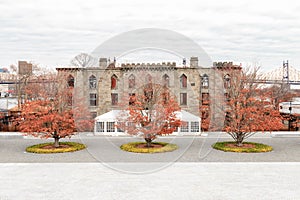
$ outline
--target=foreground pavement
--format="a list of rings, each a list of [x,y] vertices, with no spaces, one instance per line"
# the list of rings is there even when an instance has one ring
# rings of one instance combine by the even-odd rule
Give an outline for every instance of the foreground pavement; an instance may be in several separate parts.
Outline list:
[[[5,200],[30,200],[34,199],[43,200],[54,199],[67,200],[88,199],[86,200],[113,199],[119,200],[126,199],[166,200],[170,199],[215,200],[258,199],[269,200],[300,199],[300,193],[299,187],[300,183],[300,163],[176,163],[152,173],[144,173],[136,174],[120,172],[109,168],[99,163],[20,163],[18,164],[0,164],[0,172],[1,182],[0,199]],[[119,163],[122,165],[133,165],[133,163]],[[134,163],[137,169],[142,163],[138,164]]]

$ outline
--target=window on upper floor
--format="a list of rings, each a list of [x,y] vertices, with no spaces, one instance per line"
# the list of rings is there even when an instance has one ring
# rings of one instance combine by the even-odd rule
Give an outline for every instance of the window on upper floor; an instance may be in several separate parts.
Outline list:
[[[67,81],[68,87],[74,87],[74,83],[75,81],[73,76],[71,75],[69,75]]]
[[[92,74],[89,78],[89,88],[91,89],[95,89],[97,86],[96,82],[97,83],[96,77],[93,75]]]
[[[201,78],[201,87],[204,88],[208,88],[209,86],[209,78],[207,74],[204,74]]]
[[[117,82],[118,79],[116,75],[112,75],[114,76],[111,76],[111,89],[117,89],[117,85],[118,87]]]
[[[180,76],[180,87],[183,88],[187,88],[187,76],[183,74],[183,75]]]
[[[163,76],[163,86],[168,87],[170,86],[169,80],[169,76],[166,74],[164,75]]]
[[[224,77],[224,88],[227,89],[231,87],[231,78],[229,74],[226,74]]]
[[[132,74],[129,76],[128,83],[129,88],[134,88],[135,86],[135,76]]]

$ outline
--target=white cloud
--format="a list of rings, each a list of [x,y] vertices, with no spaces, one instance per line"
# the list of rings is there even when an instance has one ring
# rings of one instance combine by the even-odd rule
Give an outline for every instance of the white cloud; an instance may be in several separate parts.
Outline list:
[[[112,0],[108,1],[86,0],[67,0],[63,1],[55,0],[26,1],[18,0],[11,1],[7,0],[0,0],[0,53],[0,65],[8,66],[20,59],[31,60],[46,66],[61,65],[67,65],[72,58],[81,52],[90,52],[107,39],[123,32],[139,28],[153,27],[170,29],[186,35],[201,45],[214,60],[220,60],[259,61],[263,67],[274,68],[282,64],[282,60],[289,59],[292,66],[300,67],[300,38],[300,12],[299,14],[300,3],[287,0],[282,2],[257,0],[247,1],[234,0],[220,1],[215,0],[205,1],[188,1],[176,0],[160,1],[156,0],[148,1],[124,1]]]

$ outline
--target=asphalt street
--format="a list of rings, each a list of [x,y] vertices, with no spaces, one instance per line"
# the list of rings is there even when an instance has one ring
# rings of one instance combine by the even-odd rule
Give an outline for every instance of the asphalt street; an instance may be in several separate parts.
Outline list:
[[[255,135],[245,141],[257,142],[273,146],[273,151],[266,153],[237,153],[225,152],[213,149],[211,145],[219,141],[229,141],[233,139],[223,134],[211,134],[206,137],[201,136],[173,137],[162,137],[157,139],[157,141],[170,142],[178,145],[179,149],[172,152],[151,154],[141,154],[125,152],[118,147],[125,143],[135,141],[143,141],[143,139],[130,137],[88,136],[85,134],[81,134],[71,139],[63,139],[60,141],[74,141],[83,143],[87,145],[87,149],[85,150],[70,153],[56,154],[34,154],[25,152],[26,147],[39,143],[52,141],[52,139],[42,140],[34,138],[12,137],[0,137],[0,163],[33,163],[37,162],[41,163],[78,162],[160,162],[300,162],[300,136],[290,137],[271,137],[268,133]]]

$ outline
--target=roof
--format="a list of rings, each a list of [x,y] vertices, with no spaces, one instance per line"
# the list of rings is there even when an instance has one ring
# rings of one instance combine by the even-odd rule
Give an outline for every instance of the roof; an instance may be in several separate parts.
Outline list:
[[[118,117],[120,117],[122,112],[127,112],[123,110],[113,110],[101,115],[96,117],[95,120],[96,121],[104,121],[104,122],[108,121],[113,122],[111,121],[116,121]],[[181,119],[183,121],[200,121],[201,119],[201,118],[186,111],[182,110],[181,111],[177,111],[176,114],[180,120]]]

